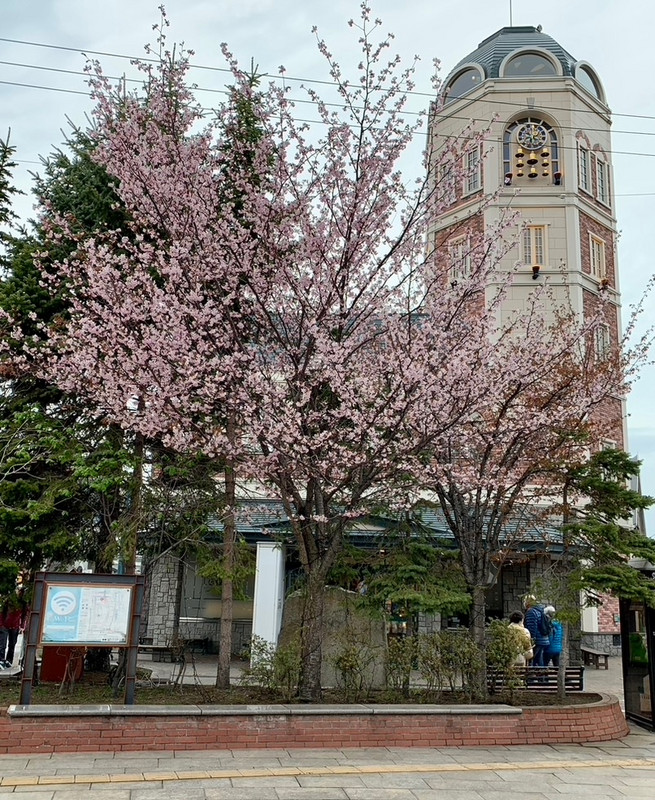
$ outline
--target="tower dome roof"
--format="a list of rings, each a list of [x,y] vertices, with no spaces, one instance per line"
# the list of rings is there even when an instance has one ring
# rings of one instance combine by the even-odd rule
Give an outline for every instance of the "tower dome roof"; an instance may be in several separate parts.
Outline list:
[[[500,67],[505,58],[514,51],[527,50],[547,51],[561,64],[563,76],[573,76],[573,66],[576,61],[572,56],[551,37],[541,31],[541,27],[523,26],[521,27],[506,27],[502,28],[487,38],[479,44],[478,48],[462,59],[450,73],[443,84],[447,86],[451,78],[465,65],[475,64],[482,68],[485,79],[500,77]]]

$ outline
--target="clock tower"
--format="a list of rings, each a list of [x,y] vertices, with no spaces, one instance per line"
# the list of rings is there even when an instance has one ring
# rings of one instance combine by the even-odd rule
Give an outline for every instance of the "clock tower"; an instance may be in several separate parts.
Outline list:
[[[539,27],[504,27],[483,41],[449,73],[432,112],[430,126],[431,145],[437,167],[432,172],[440,198],[439,209],[430,223],[429,241],[434,248],[437,276],[452,283],[474,269],[475,249],[471,244],[480,235],[503,227],[503,220],[513,220],[505,234],[512,243],[500,260],[500,269],[515,273],[501,313],[509,315],[521,310],[538,282],[548,282],[554,303],[567,303],[574,313],[586,319],[602,313],[602,323],[594,331],[595,358],[605,359],[620,340],[619,295],[610,136],[611,116],[600,79],[591,65],[574,57]],[[608,408],[608,446],[626,447],[622,402],[617,400],[613,409]],[[445,167],[455,159],[460,163],[449,183]],[[481,140],[476,131],[485,131]]]

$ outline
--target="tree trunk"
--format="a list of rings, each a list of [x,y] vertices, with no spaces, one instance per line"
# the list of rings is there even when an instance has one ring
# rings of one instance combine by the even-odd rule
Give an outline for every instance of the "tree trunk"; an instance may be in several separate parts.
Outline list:
[[[473,698],[480,703],[487,698],[486,662],[486,630],[485,626],[486,608],[486,587],[477,583],[472,589],[472,601],[470,623],[469,629],[480,651],[481,657],[480,667],[473,676],[471,689]]]
[[[224,522],[223,561],[223,573],[221,597],[221,620],[216,683],[216,687],[225,689],[230,687],[230,669],[232,646],[233,603],[233,577],[235,565],[236,528],[235,521],[236,489],[236,480],[233,458],[226,459],[225,468],[225,491],[226,513]],[[228,436],[232,443],[234,435],[234,420],[230,414],[227,425]]]
[[[321,700],[322,694],[321,676],[322,656],[323,617],[325,594],[325,577],[322,570],[315,569],[307,575],[301,631],[301,655],[302,661],[300,687],[299,695],[301,702],[317,702]]]
[[[560,661],[558,669],[557,690],[558,699],[564,700],[566,696],[566,668],[569,663],[569,625],[567,621],[562,621],[562,650],[560,656]]]
[[[564,700],[566,695],[566,668],[569,662],[569,626],[567,621],[562,620],[562,649],[560,655],[560,661],[558,669],[557,684],[557,693],[558,699]],[[562,527],[563,561],[565,574],[570,572],[569,545],[567,529],[570,519],[570,513],[568,493],[569,486],[568,481],[564,481],[562,492]]]
[[[126,574],[131,575],[135,574],[136,568],[136,560],[138,545],[138,532],[141,521],[143,478],[143,467],[145,443],[143,434],[137,432],[135,436],[134,449],[134,463],[130,488],[129,505],[127,512],[127,523],[125,527],[124,538],[122,545],[122,551],[124,562],[124,570]]]

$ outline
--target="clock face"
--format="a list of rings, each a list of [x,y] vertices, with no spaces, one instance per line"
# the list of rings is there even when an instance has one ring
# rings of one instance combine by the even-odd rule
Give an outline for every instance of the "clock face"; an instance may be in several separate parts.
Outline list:
[[[548,142],[548,134],[546,128],[542,125],[535,123],[526,123],[519,128],[517,132],[517,139],[519,144],[527,149],[535,150],[542,147]]]

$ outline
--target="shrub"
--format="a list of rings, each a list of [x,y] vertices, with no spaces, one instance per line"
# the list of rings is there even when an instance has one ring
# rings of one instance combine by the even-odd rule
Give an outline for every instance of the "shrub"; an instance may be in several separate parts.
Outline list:
[[[418,637],[413,636],[398,638],[391,638],[388,644],[386,669],[388,688],[401,692],[404,697],[409,696],[411,672],[416,662],[417,654]]]
[[[275,647],[260,637],[253,636],[250,649],[251,665],[242,673],[241,684],[249,686],[259,686],[266,690],[280,695],[283,701],[289,702],[298,694],[302,663],[299,638],[294,639],[284,646]]]
[[[344,641],[341,647],[332,660],[336,672],[339,687],[343,692],[345,702],[357,702],[365,698],[369,691],[372,677],[372,666],[375,656],[371,649],[364,644],[351,640]]]

